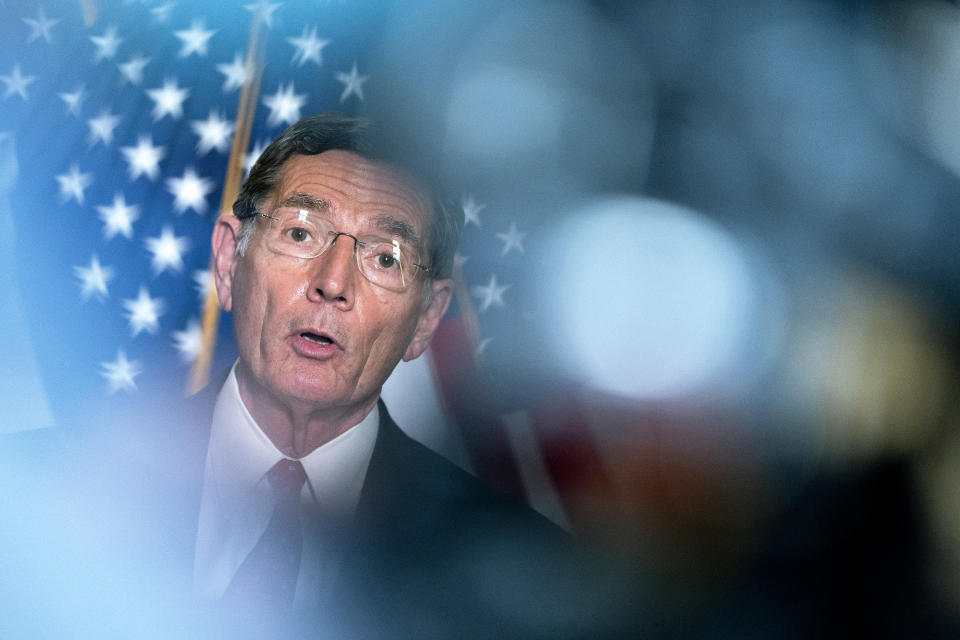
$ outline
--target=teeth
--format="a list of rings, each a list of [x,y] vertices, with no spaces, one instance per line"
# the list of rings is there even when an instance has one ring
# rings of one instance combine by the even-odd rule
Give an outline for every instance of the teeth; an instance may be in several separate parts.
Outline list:
[[[321,336],[316,334],[310,333],[302,333],[301,337],[313,343],[326,345],[327,344],[332,344],[332,340],[325,336]]]

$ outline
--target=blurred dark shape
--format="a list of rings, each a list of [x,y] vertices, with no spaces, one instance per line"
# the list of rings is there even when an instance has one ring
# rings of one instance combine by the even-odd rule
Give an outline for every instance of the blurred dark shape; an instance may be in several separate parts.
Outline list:
[[[928,557],[927,532],[910,462],[902,458],[883,458],[861,466],[837,468],[819,475],[785,511],[769,524],[766,537],[758,546],[738,586],[719,599],[715,609],[684,630],[684,637],[707,638],[741,637],[820,638],[827,637],[926,638],[955,637],[960,628],[938,608],[926,572]]]
[[[643,181],[646,174],[654,122],[651,88],[644,61],[629,35],[584,4],[533,3],[520,5],[492,1],[471,3],[404,2],[387,31],[377,72],[395,79],[373,113],[377,119],[391,124],[399,147],[408,149],[474,191],[494,194],[520,208],[546,198],[524,217],[536,216],[578,192],[629,187]]]
[[[783,314],[766,318],[781,331],[782,348],[747,393],[737,399],[620,401],[564,386],[568,381],[535,357],[545,329],[557,321],[529,310],[514,327],[509,359],[485,361],[494,387],[512,410],[529,400],[535,428],[543,424],[544,464],[560,491],[564,514],[574,531],[630,552],[667,586],[657,604],[693,637],[874,635],[949,635],[960,618],[957,584],[930,567],[960,565],[960,506],[949,471],[956,458],[960,302],[958,140],[960,97],[954,87],[957,8],[944,3],[798,2],[592,2],[572,7],[511,9],[495,3],[449,9],[396,27],[397,42],[418,41],[417,72],[395,66],[398,78],[417,77],[418,83],[397,82],[397,104],[416,105],[394,115],[407,124],[438,119],[446,125],[432,149],[455,177],[495,194],[488,205],[514,211],[536,233],[553,229],[575,199],[639,193],[695,209],[770,257],[762,266],[782,292]],[[532,263],[510,294],[522,301],[540,287]],[[596,289],[572,288],[561,293],[590,311]],[[580,99],[589,111],[567,135],[567,107]],[[599,312],[583,340],[605,335],[609,321]],[[424,38],[426,24],[449,27]],[[612,34],[612,47],[588,34]],[[583,260],[605,249],[591,242]]]

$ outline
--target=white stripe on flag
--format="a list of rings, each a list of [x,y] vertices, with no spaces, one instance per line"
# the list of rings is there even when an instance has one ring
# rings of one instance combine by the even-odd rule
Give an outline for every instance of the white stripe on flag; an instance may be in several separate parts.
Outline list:
[[[572,528],[555,487],[547,471],[542,455],[538,440],[527,411],[516,411],[502,417],[511,451],[515,458],[521,477],[527,501],[530,506],[555,523],[569,532]]]
[[[35,358],[22,298],[15,275],[14,250],[16,245],[15,230],[9,198],[17,178],[18,168],[13,137],[6,132],[0,135],[0,272],[3,276],[0,280],[0,344],[0,377],[4,382],[0,397],[0,433],[52,426],[54,421]],[[40,292],[37,295],[67,295],[68,285],[57,282],[56,291]]]

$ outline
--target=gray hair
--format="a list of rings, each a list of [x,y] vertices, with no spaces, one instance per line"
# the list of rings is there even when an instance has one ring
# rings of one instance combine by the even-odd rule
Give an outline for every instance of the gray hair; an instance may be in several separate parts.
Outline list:
[[[235,254],[240,257],[244,256],[249,243],[255,229],[256,220],[256,216],[246,218],[242,219],[242,224],[235,248]]]

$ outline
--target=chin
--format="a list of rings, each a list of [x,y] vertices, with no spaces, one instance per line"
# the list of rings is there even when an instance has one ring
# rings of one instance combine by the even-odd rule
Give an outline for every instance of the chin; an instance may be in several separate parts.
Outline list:
[[[294,379],[279,381],[273,388],[282,396],[309,403],[330,403],[334,401],[337,395],[329,382],[322,379],[311,378],[304,376],[298,376]]]

